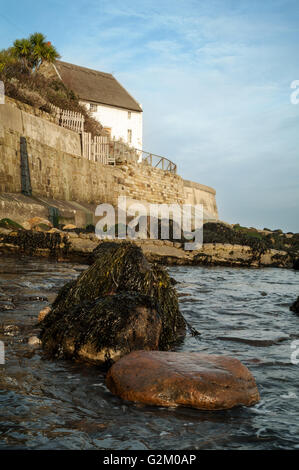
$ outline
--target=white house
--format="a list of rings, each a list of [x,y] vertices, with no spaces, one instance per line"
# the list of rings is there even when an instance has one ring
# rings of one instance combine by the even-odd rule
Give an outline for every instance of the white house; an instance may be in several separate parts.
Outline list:
[[[55,71],[61,80],[79,96],[80,102],[86,106],[91,112],[94,118],[98,120],[109,134],[117,139],[121,139],[133,147],[138,149],[142,149],[142,110],[141,106],[114,77],[113,75],[68,63],[61,61],[56,61],[54,67]]]

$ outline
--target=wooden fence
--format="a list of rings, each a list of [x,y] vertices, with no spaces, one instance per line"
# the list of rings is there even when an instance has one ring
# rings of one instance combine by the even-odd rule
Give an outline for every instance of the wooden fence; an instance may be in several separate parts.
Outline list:
[[[55,116],[57,124],[63,127],[67,128],[76,132],[80,133],[84,132],[84,117],[82,114],[75,112],[67,110],[60,109],[60,108],[53,105],[51,105],[52,112]]]
[[[98,162],[104,164],[115,164],[115,158],[113,152],[113,142],[111,142],[108,136],[96,136],[92,138],[91,134],[86,132],[82,132],[82,156],[87,159],[91,161]]]
[[[108,165],[115,164],[116,161],[125,161],[123,160],[135,161],[168,171],[176,174],[177,168],[176,164],[166,158],[134,148],[130,148],[126,143],[119,141],[111,140],[109,136],[95,136],[93,139],[90,133],[84,132],[84,117],[82,114],[67,110],[63,110],[58,107],[51,105],[52,112],[56,119],[57,124],[81,134],[82,150],[82,156],[88,160]]]
[[[82,156],[87,159],[90,160],[92,160],[91,156],[92,154],[92,143],[91,134],[86,132],[84,132],[81,134],[82,138],[81,142],[82,144]]]

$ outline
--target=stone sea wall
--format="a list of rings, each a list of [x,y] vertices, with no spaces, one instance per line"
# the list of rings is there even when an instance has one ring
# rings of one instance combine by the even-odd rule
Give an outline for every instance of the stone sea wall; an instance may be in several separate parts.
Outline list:
[[[214,190],[206,186],[183,180],[181,176],[149,166],[132,162],[122,162],[115,166],[104,165],[87,160],[81,156],[81,144],[80,135],[74,132],[58,126],[51,121],[51,117],[45,119],[45,113],[34,111],[29,105],[21,105],[12,99],[6,99],[5,104],[0,105],[0,193],[18,193],[22,192],[21,169],[21,155],[20,142],[22,137],[26,147],[32,192],[34,196],[66,201],[74,201],[91,204],[98,204],[104,202],[116,204],[118,196],[127,196],[130,200],[145,201],[149,203],[188,203],[193,204],[202,203],[210,217],[217,219],[218,215]]]

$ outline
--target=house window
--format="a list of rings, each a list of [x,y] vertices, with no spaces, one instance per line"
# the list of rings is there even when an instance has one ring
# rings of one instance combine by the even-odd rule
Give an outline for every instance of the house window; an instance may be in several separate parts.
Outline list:
[[[97,105],[93,103],[90,103],[90,111],[93,112],[97,112]]]
[[[131,111],[128,111],[128,119],[131,119]]]
[[[128,136],[127,141],[130,145],[132,142],[132,130],[130,129],[128,129]]]

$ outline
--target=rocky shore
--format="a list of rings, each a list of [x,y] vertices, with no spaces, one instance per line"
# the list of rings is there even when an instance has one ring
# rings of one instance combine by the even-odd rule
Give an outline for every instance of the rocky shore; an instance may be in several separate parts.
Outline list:
[[[135,244],[140,247],[148,261],[166,265],[209,265],[264,267],[268,266],[297,269],[299,256],[299,234],[285,234],[279,231],[248,229],[219,222],[215,223],[205,223],[203,235],[204,241],[202,249],[191,251],[184,250],[184,241],[158,240],[134,240]],[[61,261],[76,261],[91,264],[94,259],[94,252],[103,241],[98,239],[94,233],[68,225],[62,229],[53,228],[49,221],[36,218],[29,221],[26,228],[19,226],[8,219],[0,221],[0,253],[7,254],[17,254],[22,253],[32,256],[51,257]],[[115,243],[123,243],[123,240],[116,239]]]
[[[204,410],[228,409],[239,405],[250,406],[259,401],[259,394],[254,378],[247,368],[237,359],[227,356],[219,356],[204,354],[172,352],[174,348],[184,339],[187,323],[179,310],[178,298],[173,281],[163,267],[156,264],[149,263],[140,247],[130,242],[117,243],[113,242],[102,242],[92,253],[93,263],[74,280],[69,282],[62,287],[52,305],[43,309],[39,314],[40,338],[31,338],[33,344],[41,344],[46,357],[56,360],[62,358],[91,363],[104,367],[108,371],[106,382],[111,392],[126,400],[157,406],[186,406]]]
[[[174,352],[173,348],[183,339],[187,327],[192,328],[180,313],[174,282],[160,264],[248,266],[254,267],[273,266],[296,269],[298,258],[298,235],[277,232],[246,230],[221,223],[204,225],[204,237],[206,241],[200,250],[189,252],[184,250],[183,243],[166,240],[138,240],[132,243],[125,240],[99,241],[93,233],[83,233],[75,227],[67,226],[60,230],[35,220],[27,230],[19,227],[3,227],[0,237],[1,249],[13,253],[20,252],[40,256],[52,256],[59,260],[82,259],[91,266],[83,271],[76,280],[68,282],[59,292],[54,302],[40,312],[38,321],[41,329],[38,338],[33,338],[34,344],[41,345],[46,356],[53,359],[65,358],[99,365],[108,370],[106,383],[111,392],[126,400],[157,406],[187,406],[203,410],[214,410],[229,409],[236,406],[252,406],[260,399],[255,379],[247,368],[237,359],[227,356]],[[296,302],[291,308],[296,312],[298,307]]]

